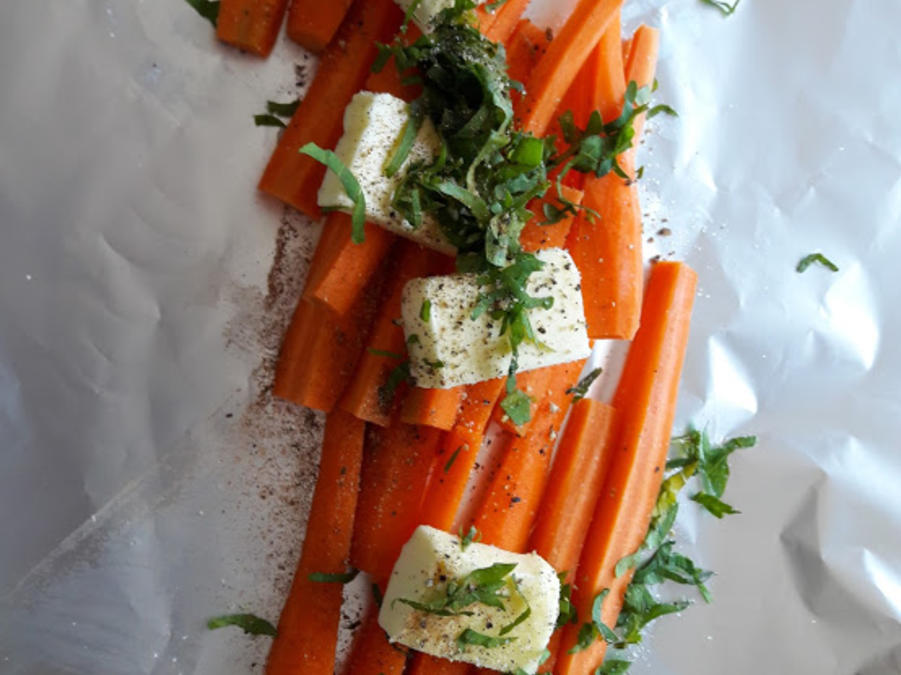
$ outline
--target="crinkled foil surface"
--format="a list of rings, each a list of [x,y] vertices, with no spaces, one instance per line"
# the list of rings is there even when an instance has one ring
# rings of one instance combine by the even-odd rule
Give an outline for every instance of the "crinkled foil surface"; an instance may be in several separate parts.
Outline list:
[[[204,628],[206,617],[227,611],[252,611],[275,620],[298,550],[315,475],[322,417],[269,399],[272,363],[318,234],[317,227],[256,193],[254,185],[277,135],[251,123],[267,99],[291,100],[309,80],[316,61],[284,40],[266,63],[216,45],[208,25],[181,0],[7,0],[0,11],[0,673],[20,675],[238,674],[260,672],[268,640]],[[679,110],[679,119],[656,119],[640,155],[647,168],[643,188],[648,254],[687,259],[702,279],[676,422],[701,424],[714,436],[755,433],[760,445],[735,457],[727,499],[743,512],[721,522],[685,507],[676,533],[684,550],[718,573],[710,582],[715,601],[659,621],[637,653],[636,674],[901,674],[901,383],[901,3],[893,0],[745,0],[730,19],[695,0],[629,0],[623,17],[627,29],[645,21],[663,29],[659,97]],[[815,250],[827,254],[842,270],[793,271],[800,257]],[[550,22],[566,8],[552,0],[530,11]],[[610,395],[615,366],[595,395]]]

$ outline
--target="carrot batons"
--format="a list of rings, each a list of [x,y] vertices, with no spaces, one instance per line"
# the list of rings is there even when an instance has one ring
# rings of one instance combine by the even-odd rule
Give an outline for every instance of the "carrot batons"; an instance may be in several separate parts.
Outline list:
[[[646,533],[662,480],[675,412],[678,388],[689,332],[689,327],[696,285],[696,274],[683,263],[657,263],[652,269],[641,319],[641,327],[631,347],[614,401],[619,416],[610,472],[603,489],[588,533],[576,575],[574,601],[581,622],[589,619],[594,598],[604,589],[609,587],[610,593],[603,605],[602,619],[609,626],[614,626],[622,604],[623,596],[632,576],[631,571],[617,578],[615,571],[616,562],[638,549]],[[561,675],[580,675],[599,665],[603,660],[606,644],[599,640],[587,649],[573,654],[567,653],[577,640],[578,625],[570,625],[565,629],[555,672]]]
[[[364,455],[361,483],[351,555],[351,564],[369,573],[378,584],[386,582],[402,547],[419,523],[419,513],[429,472],[440,438],[440,431],[426,427],[416,427],[397,423],[386,429],[373,427]]]
[[[388,284],[364,352],[357,369],[340,403],[341,407],[357,417],[381,426],[386,426],[390,423],[395,397],[384,389],[393,370],[402,364],[400,360],[406,352],[403,330],[395,321],[401,316],[401,300],[403,288],[410,279],[425,276],[445,264],[446,257],[404,240],[398,248],[392,266],[392,276]]]
[[[331,41],[352,4],[352,0],[330,0],[326,3],[319,0],[293,0],[288,16],[286,32],[290,38],[305,48],[315,53],[321,53]]]
[[[642,252],[640,210],[636,187],[610,172],[601,178],[589,177],[585,183],[584,205],[600,214],[599,218],[590,219],[580,214],[570,230],[567,247],[582,275],[582,290],[589,337],[595,339],[631,339],[638,328],[644,275]],[[630,161],[624,161],[624,165],[631,165]]]
[[[455,426],[444,437],[438,453],[435,458],[425,498],[422,505],[421,522],[447,531],[452,529],[468,481],[484,437],[484,433],[492,410],[503,389],[505,380],[501,378],[478,383],[467,387]]]
[[[531,71],[547,49],[548,37],[546,32],[527,19],[523,19],[517,24],[516,29],[508,42],[507,49],[508,71],[510,78],[521,83],[527,80]]]
[[[331,412],[352,377],[361,353],[372,315],[368,296],[359,299],[352,310],[343,316],[336,316],[329,309],[301,298],[282,346],[276,370],[273,388],[273,395],[301,405],[326,412]]]
[[[317,482],[299,564],[279,621],[277,634],[269,653],[266,669],[267,675],[333,675],[343,590],[341,583],[316,583],[309,578],[312,573],[342,574],[346,571],[354,522],[364,441],[364,423],[341,411],[328,414]]]
[[[557,451],[546,491],[541,503],[541,509],[530,540],[530,548],[536,551],[560,572],[571,572],[575,569],[603,482],[606,477],[611,455],[611,438],[615,410],[611,406],[589,399],[582,399],[573,406],[566,428]]]
[[[549,391],[543,399],[531,425],[529,434],[523,438],[511,438],[474,519],[474,524],[481,534],[483,542],[521,553],[525,549],[533,522],[545,488],[547,474],[557,437],[569,407],[567,390],[577,383],[584,361],[578,361],[551,367],[553,373],[546,385]]]
[[[376,42],[388,42],[402,19],[402,13],[392,0],[357,0],[347,16],[336,37],[322,55],[317,72],[308,92],[282,135],[259,183],[259,189],[313,217],[319,217],[317,194],[326,168],[298,150],[308,142],[313,142],[324,148],[333,148],[341,135],[343,127],[343,111],[354,94],[359,91],[366,79],[377,52]]]
[[[556,189],[552,188],[545,197],[534,201],[530,206],[535,215],[524,227],[520,237],[520,243],[523,249],[528,252],[533,252],[544,249],[564,247],[576,216],[569,214],[556,223],[544,224],[547,219],[543,211],[544,204],[549,203],[557,206],[558,201]],[[561,191],[563,198],[576,205],[581,205],[584,197],[583,191],[563,184]]]
[[[486,28],[483,24],[482,30],[483,34],[491,41],[507,44],[510,38],[514,33],[523,13],[531,0],[508,0],[495,12],[494,19]]]
[[[640,87],[651,86],[654,81],[659,53],[659,31],[642,24],[636,31],[629,43],[629,52],[624,65],[626,83],[633,81]],[[641,115],[632,123],[635,130],[633,146],[637,145],[642,133],[646,115]]]
[[[551,43],[529,78],[523,109],[523,130],[539,136],[545,134],[562,99],[585,62],[620,9],[622,0],[580,0],[567,21]]]
[[[216,34],[220,40],[240,49],[262,57],[268,56],[272,49],[279,33],[287,4],[287,0],[220,0]]]
[[[341,212],[332,212],[326,219],[320,241],[315,253],[304,292],[304,298],[318,302],[340,315],[347,314],[379,270],[396,239],[394,235],[380,227],[367,223],[365,227],[365,241],[359,245],[353,242],[351,236],[352,227],[350,216]]]
[[[459,387],[448,389],[427,389],[413,386],[408,392],[401,406],[400,419],[403,423],[424,425],[447,431],[454,427],[465,387]]]
[[[378,624],[378,609],[373,607],[367,615],[354,643],[346,671],[350,675],[399,675],[403,673],[406,662],[406,653],[400,648],[389,643],[385,632]]]

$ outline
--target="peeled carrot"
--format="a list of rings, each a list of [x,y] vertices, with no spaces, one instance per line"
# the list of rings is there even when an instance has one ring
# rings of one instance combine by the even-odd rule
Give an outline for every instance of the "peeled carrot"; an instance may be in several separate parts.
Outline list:
[[[368,77],[369,69],[377,54],[376,41],[387,42],[402,20],[402,13],[392,0],[356,0],[335,38],[322,55],[317,72],[308,92],[282,135],[259,183],[259,189],[313,217],[319,217],[317,194],[326,169],[313,159],[298,152],[309,141],[326,148],[333,148],[341,135],[343,127],[343,110]]]
[[[376,274],[396,240],[394,235],[380,227],[367,223],[365,227],[365,241],[360,244],[353,243],[351,235],[352,227],[350,216],[341,212],[331,212],[326,219],[304,291],[304,298],[321,303],[339,315],[346,315]]]
[[[418,424],[432,427],[447,431],[453,427],[459,410],[464,388],[460,387],[448,389],[427,389],[413,386],[407,393],[401,406],[400,420],[407,424]]]
[[[311,581],[309,577],[314,573],[340,574],[345,572],[349,554],[358,493],[365,424],[342,411],[333,411],[327,418],[319,472],[301,555],[292,585],[279,620],[278,631],[269,653],[266,668],[267,675],[293,675],[301,673],[316,675],[331,675],[334,671],[335,653],[344,587],[339,583],[320,583]]]
[[[482,33],[490,40],[494,42],[506,44],[515,31],[523,13],[531,0],[507,0],[496,12],[493,20],[488,27],[482,26]]]
[[[268,56],[272,49],[279,33],[287,5],[287,0],[220,0],[217,24],[217,37],[224,42],[243,50],[262,57]]]
[[[691,314],[696,286],[696,274],[683,263],[657,263],[652,269],[641,319],[641,327],[630,349],[623,374],[613,402],[619,415],[612,465],[590,526],[577,571],[573,600],[582,622],[589,619],[593,600],[605,587],[611,590],[603,605],[602,619],[609,626],[615,625],[632,572],[616,577],[616,562],[639,549],[647,530],[662,480],[674,417],[680,376],[688,339]],[[567,653],[577,640],[579,625],[569,625],[565,629],[555,672],[561,675],[576,675],[588,672],[602,662],[607,644],[599,640],[587,649],[573,654]]]
[[[346,671],[349,675],[401,675],[404,671],[406,660],[406,654],[401,647],[393,645],[388,641],[386,633],[379,625],[377,619],[378,614],[377,608],[373,608],[367,615],[359,634],[355,640]]]
[[[659,51],[659,31],[646,25],[641,25],[636,31],[630,43],[629,53],[624,64],[626,82],[634,81],[640,87],[651,86],[654,81]],[[645,115],[641,115],[632,123],[636,133],[633,142],[633,152],[642,133],[646,117]]]
[[[579,361],[554,366],[547,393],[536,414],[528,435],[523,438],[512,438],[492,479],[489,488],[474,517],[474,524],[481,534],[483,542],[513,551],[524,551],[546,484],[547,474],[557,437],[569,408],[568,389],[577,383],[584,361]]]
[[[614,410],[611,406],[586,398],[573,405],[569,420],[557,451],[547,488],[541,503],[541,509],[530,539],[530,549],[535,550],[560,572],[574,571],[579,558],[585,534],[590,523],[598,497],[609,467],[612,447],[610,442],[613,428]]]
[[[281,349],[274,379],[273,392],[276,396],[313,409],[331,412],[353,375],[362,351],[365,337],[373,314],[369,297],[364,296],[358,300],[353,309],[344,316],[338,316],[316,303],[301,299],[295,312]]]
[[[422,502],[430,468],[440,440],[440,431],[426,427],[417,427],[396,423],[386,429],[376,427],[372,429],[371,443],[366,446],[351,554],[351,564],[369,573],[377,583],[386,582],[403,545],[408,540],[419,521],[419,509]]]
[[[547,49],[548,39],[546,31],[540,28],[526,18],[519,21],[507,44],[508,75],[515,81],[523,83],[527,80],[532,70]]]
[[[515,425],[501,406],[503,396],[493,412],[493,421],[506,431],[518,436],[525,436],[529,431],[541,404],[547,395],[551,379],[557,371],[557,366],[549,366],[517,374],[517,387],[531,398],[529,421],[519,426]]]
[[[544,135],[562,98],[621,6],[623,0],[579,0],[575,8],[537,65],[529,79],[523,109],[523,130],[539,136]]]
[[[409,279],[428,275],[447,262],[445,257],[405,240],[401,242],[391,263],[392,275],[386,289],[359,365],[340,403],[341,408],[357,417],[381,426],[390,424],[394,401],[393,394],[388,401],[384,388],[393,370],[400,366],[406,351],[403,330],[395,321],[401,316],[401,298],[403,289]]]
[[[305,48],[315,53],[321,53],[331,41],[352,4],[352,0],[332,0],[325,2],[318,0],[293,0],[288,16],[287,25],[287,33],[290,38]]]
[[[590,58],[594,61],[595,79],[592,98],[592,107],[600,112],[603,120],[609,122],[617,118],[621,112],[625,96],[626,87],[625,72],[622,55],[620,10],[617,10],[608,25]]]
[[[470,664],[461,662],[453,662],[435,657],[422,653],[417,653],[413,659],[407,671],[407,675],[466,675],[473,668]]]
[[[505,381],[501,378],[478,383],[467,387],[455,425],[444,437],[430,473],[430,479],[421,511],[421,522],[440,529],[451,530],[483,440],[486,426],[495,403],[502,391]]]
[[[601,178],[589,177],[585,183],[584,205],[600,214],[599,218],[590,218],[581,213],[570,230],[567,247],[581,273],[583,298],[589,337],[596,339],[631,339],[638,328],[644,275],[643,267],[640,210],[636,188],[611,172]],[[626,154],[620,161],[631,172],[631,158]]]
[[[574,222],[575,216],[569,215],[554,224],[543,224],[547,220],[543,211],[543,206],[547,203],[559,205],[556,189],[551,189],[545,197],[539,200],[534,200],[530,207],[535,215],[524,227],[520,236],[520,244],[525,251],[532,252],[543,249],[563,247]],[[562,196],[569,201],[577,205],[581,205],[584,195],[583,191],[567,185],[562,185]]]

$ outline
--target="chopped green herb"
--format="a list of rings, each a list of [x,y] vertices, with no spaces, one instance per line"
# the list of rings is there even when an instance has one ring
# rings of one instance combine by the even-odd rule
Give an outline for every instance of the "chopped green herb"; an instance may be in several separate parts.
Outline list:
[[[229,626],[235,626],[241,628],[246,634],[275,636],[277,632],[276,628],[268,621],[250,613],[242,613],[219,616],[212,618],[207,621],[207,628],[213,630]]]
[[[361,187],[356,178],[333,151],[322,149],[314,143],[308,143],[300,148],[299,152],[306,155],[323,164],[330,170],[336,174],[341,182],[348,197],[353,204],[352,215],[352,241],[356,244],[364,243],[365,237],[365,229],[366,209],[365,196]]]
[[[389,374],[384,385],[380,386],[378,390],[378,398],[380,409],[386,412],[390,410],[393,404],[398,387],[405,382],[409,382],[411,378],[409,361],[403,361],[392,370]]]
[[[801,259],[797,265],[796,270],[799,273],[803,273],[813,264],[818,264],[828,269],[833,272],[838,272],[839,268],[837,265],[820,253],[812,253]]]
[[[401,360],[405,357],[403,355],[393,352],[385,350],[381,350],[372,348],[367,348],[367,352],[375,356],[376,356],[394,359]]]
[[[385,175],[389,177],[395,176],[406,160],[415,142],[424,118],[424,114],[420,105],[414,102],[410,107],[409,119],[405,125],[401,139],[396,150],[386,165],[384,171]]]
[[[286,128],[287,125],[277,116],[269,114],[258,114],[253,116],[255,126],[262,127],[269,127]]]
[[[433,370],[438,370],[445,367],[445,363],[440,360],[430,361],[432,360],[424,360],[426,365]]]
[[[524,424],[530,420],[531,416],[531,406],[532,400],[527,394],[516,388],[512,393],[507,394],[501,403],[501,407],[508,416],[514,425],[519,426]]]
[[[431,301],[427,299],[422,302],[420,313],[420,319],[425,322],[430,322],[431,314]]]
[[[571,584],[564,583],[568,573],[562,572],[557,575],[561,584],[560,591],[558,619],[557,618],[556,628],[560,628],[568,624],[575,624],[578,620],[577,612],[571,600],[572,590]]]
[[[462,445],[455,449],[448,461],[444,467],[444,473],[448,473],[452,467],[460,453],[464,449]]]
[[[616,659],[612,659],[606,661],[594,671],[594,675],[621,675],[629,670],[632,662]]]
[[[721,518],[726,515],[740,514],[740,512],[730,505],[725,503],[713,495],[705,493],[697,493],[690,498],[700,504],[710,513],[716,517]]]
[[[736,0],[731,5],[723,0],[701,0],[702,3],[716,8],[722,12],[726,16],[732,15],[736,10],[741,0]]]
[[[371,587],[374,601],[377,607],[381,609],[383,602],[383,596],[382,592],[380,588],[377,583],[372,583]]]
[[[318,583],[334,583],[345,584],[349,583],[355,579],[360,571],[356,569],[352,569],[345,573],[325,573],[317,572],[311,573],[308,577],[310,581]]]
[[[500,609],[505,609],[504,600],[508,598],[511,580],[509,576],[517,565],[497,563],[489,567],[474,570],[461,579],[450,579],[436,587],[430,595],[422,600],[415,600],[400,598],[395,601],[426,613],[441,616],[467,616],[473,613],[466,610],[473,604],[479,603]]]
[[[490,648],[494,648],[506,645],[517,639],[514,637],[494,637],[483,634],[467,628],[457,637],[456,643],[461,652],[465,647],[470,645]]]
[[[528,619],[531,614],[531,608],[527,607],[521,614],[517,616],[515,620],[509,624],[501,628],[499,635],[502,636],[509,634],[518,626]]]
[[[186,0],[187,3],[201,16],[209,21],[214,27],[217,26],[220,4],[218,0],[214,1],[208,0]]]
[[[573,402],[577,402],[585,397],[594,381],[602,374],[603,370],[602,368],[597,368],[588,374],[573,387],[569,388],[565,393],[569,395],[573,395]]]
[[[273,101],[267,101],[266,105],[267,111],[269,114],[284,118],[291,118],[296,112],[300,105],[300,99],[296,99],[293,101],[285,103]]]
[[[418,344],[420,343],[420,339],[418,334],[411,334],[407,339],[407,344],[410,345],[414,344]]]
[[[460,530],[461,550],[465,551],[472,542],[481,540],[481,534],[475,526],[471,525],[467,533],[462,533],[462,525]]]

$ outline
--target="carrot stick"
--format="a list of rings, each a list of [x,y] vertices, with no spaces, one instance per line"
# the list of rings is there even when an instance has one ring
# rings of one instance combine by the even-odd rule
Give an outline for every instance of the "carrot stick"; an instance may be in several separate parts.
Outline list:
[[[478,383],[467,387],[455,425],[444,437],[430,473],[430,480],[420,514],[422,523],[448,531],[452,529],[468,481],[482,443],[491,411],[503,388],[505,380],[500,378]]]
[[[575,8],[537,65],[529,79],[524,106],[523,129],[538,136],[544,135],[562,98],[621,6],[622,0],[579,0]]]
[[[320,240],[316,250],[304,292],[304,298],[320,303],[339,315],[347,314],[380,268],[396,239],[394,235],[380,227],[366,222],[365,229],[365,241],[360,244],[353,243],[351,235],[352,227],[350,216],[341,212],[332,212],[327,217]]]
[[[386,582],[404,543],[408,540],[419,521],[419,510],[424,494],[429,470],[440,440],[440,431],[426,427],[417,427],[397,423],[387,428],[373,427],[371,443],[367,445],[364,457],[360,492],[350,559],[354,566],[368,572],[378,584]]]
[[[630,43],[630,50],[624,66],[626,82],[634,81],[640,87],[651,86],[654,81],[659,51],[659,31],[642,24],[636,31]],[[635,134],[632,153],[637,145],[638,140],[641,136],[646,119],[646,115],[640,115],[633,123]]]
[[[398,72],[393,55],[380,71],[370,73],[366,81],[364,88],[369,91],[385,93],[389,93],[408,102],[412,101],[420,95],[422,90],[421,84],[404,84],[402,75]],[[415,24],[411,23],[407,26],[407,31],[402,40],[408,45],[413,43],[423,34]],[[409,75],[416,74],[416,69],[410,69]]]
[[[591,99],[592,109],[598,110],[605,122],[610,122],[620,115],[624,101],[626,88],[625,72],[622,55],[620,11],[617,10],[608,25],[590,58],[594,61],[595,80]]]
[[[343,316],[336,316],[326,308],[301,298],[282,346],[276,370],[273,388],[273,395],[313,409],[331,412],[353,375],[362,351],[365,337],[373,315],[371,299],[365,296],[359,299],[350,312]]]
[[[596,339],[631,339],[638,328],[644,274],[643,270],[640,210],[636,187],[610,172],[601,178],[589,177],[585,183],[584,205],[600,214],[600,218],[590,218],[580,214],[570,230],[567,247],[582,275],[582,290],[589,337]],[[625,155],[621,163],[626,167],[631,167],[630,157]]]
[[[268,56],[277,38],[287,6],[287,0],[220,0],[217,24],[217,37],[222,41],[243,50],[262,57]]]
[[[369,69],[377,54],[376,41],[387,42],[402,20],[402,13],[392,0],[357,0],[349,12],[336,37],[322,55],[317,72],[308,92],[282,135],[259,183],[259,189],[313,217],[319,217],[317,194],[326,168],[298,150],[307,143],[313,142],[324,148],[333,148],[341,135],[343,127],[343,110],[368,77]]]
[[[574,601],[581,621],[590,620],[591,605],[599,592],[608,587],[611,592],[603,604],[602,618],[609,627],[615,625],[632,572],[616,577],[615,568],[618,561],[638,549],[646,533],[662,480],[675,411],[679,381],[687,343],[696,283],[696,274],[683,263],[657,263],[652,269],[641,319],[641,327],[629,352],[621,381],[614,398],[614,405],[619,413],[613,462],[591,523],[576,575]],[[585,650],[570,655],[569,649],[576,643],[579,625],[568,625],[564,631],[556,671],[560,675],[574,675],[588,672],[602,662],[607,644],[600,640]]]
[[[455,423],[464,391],[464,387],[459,387],[448,389],[427,389],[413,386],[407,393],[401,406],[400,420],[407,424],[418,424],[432,427],[447,431],[451,429]]]
[[[427,275],[446,264],[446,258],[409,241],[402,241],[391,264],[393,274],[389,281],[363,354],[358,367],[340,403],[341,408],[357,417],[381,426],[390,424],[394,401],[393,394],[388,401],[384,387],[391,374],[401,363],[406,351],[403,329],[394,322],[401,316],[401,299],[403,288],[410,279]]]
[[[544,224],[547,219],[543,211],[544,204],[548,203],[559,206],[556,189],[551,189],[543,199],[534,200],[529,206],[535,215],[524,227],[520,236],[520,244],[525,251],[532,252],[543,249],[563,247],[574,222],[575,216],[569,215],[554,224]],[[584,195],[583,191],[566,185],[562,185],[562,196],[569,201],[577,205],[582,203]]]
[[[527,435],[535,418],[541,404],[548,394],[551,381],[558,371],[556,366],[550,366],[517,374],[517,387],[531,398],[529,421],[517,427],[503,409],[499,401],[493,412],[492,419],[505,431],[518,436],[523,436]]]
[[[367,615],[353,646],[346,671],[350,675],[399,675],[403,673],[406,661],[406,653],[399,647],[393,645],[388,641],[385,631],[379,626],[377,608],[373,608]]]
[[[267,675],[292,675],[302,673],[330,675],[334,672],[335,653],[343,592],[341,583],[318,583],[310,580],[310,574],[317,573],[341,574],[345,572],[352,536],[363,451],[364,423],[341,411],[333,411],[327,418],[319,472],[301,555],[294,579],[279,620],[278,631],[269,653],[266,668]]]
[[[523,13],[531,0],[507,0],[496,12],[493,20],[488,27],[483,25],[481,29],[484,35],[490,40],[494,42],[506,44],[515,31]]]
[[[546,32],[527,19],[519,21],[507,44],[508,75],[514,80],[523,83],[527,80],[530,73],[547,48],[548,40]]]
[[[500,465],[491,480],[490,487],[476,513],[474,524],[481,534],[483,542],[513,551],[524,551],[530,530],[545,488],[548,469],[558,433],[561,428],[569,407],[568,389],[576,384],[585,361],[579,361],[551,367],[554,371],[548,383],[548,393],[543,400],[531,425],[529,434],[523,438],[511,438]]]
[[[293,0],[288,16],[286,32],[290,38],[305,48],[317,54],[323,51],[331,41],[352,4],[352,0],[332,0],[325,2],[318,0]]]
[[[574,405],[558,449],[536,524],[530,540],[530,549],[535,550],[560,572],[574,571],[600,490],[607,473],[612,448],[611,439],[615,411],[611,406],[589,399],[582,399]]]

